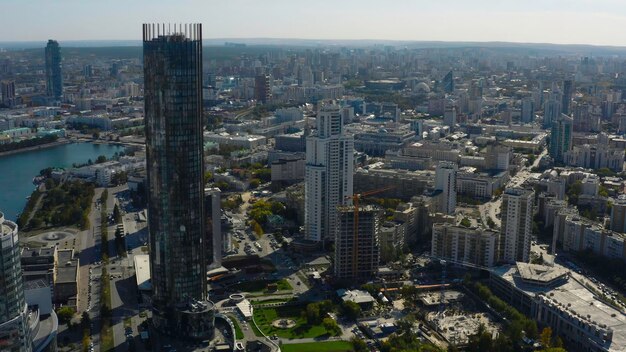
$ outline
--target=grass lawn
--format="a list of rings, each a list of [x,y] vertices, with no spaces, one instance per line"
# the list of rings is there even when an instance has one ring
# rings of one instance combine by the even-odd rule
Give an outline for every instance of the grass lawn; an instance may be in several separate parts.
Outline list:
[[[252,305],[254,306],[266,304],[279,303],[285,303],[295,299],[294,298],[290,299],[286,298],[274,298],[276,299],[257,300],[251,302]]]
[[[245,292],[267,292],[267,284],[277,283],[277,291],[292,290],[293,288],[285,278],[280,280],[262,280],[243,282],[231,286],[231,288]]]
[[[101,352],[110,352],[114,351],[114,345],[113,334],[112,329],[110,325],[110,318],[102,319],[101,340]]]
[[[286,352],[348,352],[354,351],[353,347],[351,342],[345,341],[330,341],[328,342],[316,342],[312,343],[290,344],[283,344],[281,347],[281,351]]]
[[[249,322],[251,323],[249,325],[255,335],[255,336],[259,337],[263,337],[264,335],[262,333],[256,326],[253,322]]]
[[[245,338],[242,330],[239,324],[237,319],[234,316],[230,315],[228,316],[234,325],[235,329],[235,334],[236,334],[235,338],[238,340]]]
[[[259,327],[266,335],[270,336],[275,334],[279,337],[292,339],[295,338],[314,338],[330,334],[328,332],[321,324],[317,325],[308,325],[306,319],[300,315],[305,306],[287,306],[289,307],[267,308],[259,308],[254,310],[254,318]],[[271,325],[273,321],[280,318],[289,318],[295,320],[296,324],[293,328],[285,329],[276,328]]]
[[[106,316],[102,316],[101,319],[102,324],[101,331],[101,351],[105,352],[114,351],[114,345],[113,334],[111,326],[111,321],[110,317]],[[111,296],[110,279],[106,269],[103,265],[101,278],[102,286],[101,301],[106,310],[111,311]]]

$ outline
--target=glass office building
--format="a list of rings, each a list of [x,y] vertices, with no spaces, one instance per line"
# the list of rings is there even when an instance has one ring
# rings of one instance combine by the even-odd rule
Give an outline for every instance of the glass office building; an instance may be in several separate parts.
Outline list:
[[[45,62],[47,95],[54,98],[59,99],[63,96],[63,84],[61,62],[61,55],[59,43],[54,40],[49,40],[45,49]]]
[[[167,26],[159,24],[144,24],[143,29],[145,122],[146,140],[148,192],[148,215],[150,238],[150,258],[152,287],[153,323],[160,331],[177,336],[204,339],[212,337],[214,319],[213,304],[207,300],[207,283],[206,274],[208,255],[205,251],[205,226],[203,172],[202,68],[202,37],[200,24]]]

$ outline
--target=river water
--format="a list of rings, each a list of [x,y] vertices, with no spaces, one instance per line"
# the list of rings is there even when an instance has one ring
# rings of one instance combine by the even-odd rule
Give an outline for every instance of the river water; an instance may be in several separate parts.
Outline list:
[[[124,151],[125,147],[116,145],[83,143],[71,143],[38,150],[28,151],[0,157],[0,212],[4,213],[7,219],[15,221],[18,215],[23,209],[27,201],[26,197],[30,196],[35,187],[32,182],[33,177],[37,176],[40,170],[50,167],[61,167],[66,168],[70,167],[75,163],[80,164],[85,163],[90,159],[94,162],[98,156],[104,155],[108,158],[114,155],[114,153]]]

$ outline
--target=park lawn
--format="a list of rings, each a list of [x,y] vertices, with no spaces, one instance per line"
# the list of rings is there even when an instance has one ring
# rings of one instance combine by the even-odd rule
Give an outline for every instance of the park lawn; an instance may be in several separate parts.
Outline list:
[[[293,288],[285,278],[280,280],[261,280],[242,282],[238,284],[231,286],[231,288],[246,292],[254,293],[255,292],[267,292],[267,284],[277,283],[277,291],[283,291],[292,290]]]
[[[235,338],[238,340],[240,340],[244,338],[244,335],[239,323],[235,317],[231,315],[227,316],[229,317],[233,324],[235,328]]]
[[[298,338],[313,338],[331,335],[321,324],[309,325],[306,320],[300,315],[305,306],[286,306],[276,308],[259,308],[254,310],[254,318],[259,327],[266,335],[270,336],[275,334],[279,337],[291,339]],[[289,318],[294,320],[296,324],[293,328],[285,329],[276,328],[272,326],[272,322],[280,318]]]
[[[254,306],[262,305],[266,304],[279,303],[285,303],[294,300],[294,298],[288,299],[290,298],[274,298],[276,299],[258,300],[253,301],[250,303]]]
[[[281,351],[286,352],[350,352],[354,351],[352,343],[345,341],[330,341],[328,342],[300,343],[301,344],[285,344],[281,345]]]

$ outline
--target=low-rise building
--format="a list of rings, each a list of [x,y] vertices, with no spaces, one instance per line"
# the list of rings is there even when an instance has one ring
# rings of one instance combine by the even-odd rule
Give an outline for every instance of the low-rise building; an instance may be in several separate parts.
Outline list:
[[[468,228],[445,223],[433,223],[431,250],[431,255],[443,259],[472,264],[478,266],[491,267],[497,262],[499,233],[490,230],[475,228]]]
[[[261,146],[266,144],[268,140],[264,136],[248,134],[249,135],[239,135],[235,134],[206,132],[204,134],[204,142],[211,142],[219,144],[221,146],[227,146],[248,149],[253,149]]]
[[[494,293],[521,312],[529,316],[542,325],[551,327],[554,335],[560,336],[564,341],[566,346],[577,346],[577,350],[585,351],[612,352],[623,352],[626,345],[626,326],[622,312],[598,300],[596,294],[588,289],[577,276],[559,265],[547,266],[522,263],[493,268],[490,273],[490,287]]]
[[[51,288],[54,283],[54,270],[57,260],[57,247],[46,247],[44,248],[22,248],[20,259],[22,266],[22,274],[25,282],[31,281],[44,280]]]
[[[77,306],[79,277],[79,259],[74,257],[74,251],[71,249],[67,249],[63,250],[58,250],[57,255],[58,259],[55,271],[54,290],[54,302],[57,304],[63,304],[73,306]]]
[[[354,193],[362,193],[370,190],[381,189],[388,189],[377,196],[388,198],[397,198],[407,200],[414,196],[421,195],[427,189],[433,187],[435,176],[434,172],[430,171],[412,171],[389,169],[359,169],[354,172]]]
[[[621,259],[626,261],[626,234],[619,233],[603,228],[600,224],[577,215],[570,215],[565,217],[563,223],[555,223],[554,236],[562,235],[562,246],[564,251],[571,251],[576,252],[586,250],[590,250],[594,253],[609,258]]]
[[[272,162],[271,165],[271,181],[278,181],[295,182],[299,181],[304,180],[305,174],[305,168],[306,162],[304,158],[282,158]]]
[[[407,128],[380,128],[375,130],[363,131],[354,131],[354,142],[355,150],[366,153],[371,156],[384,156],[387,151],[397,151],[401,149],[415,137],[415,132],[410,130]]]
[[[456,190],[458,194],[476,198],[490,199],[495,191],[500,188],[504,187],[510,178],[510,175],[508,171],[503,171],[493,174],[482,172],[484,173],[479,173],[459,171],[456,178]]]

